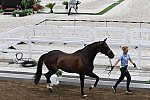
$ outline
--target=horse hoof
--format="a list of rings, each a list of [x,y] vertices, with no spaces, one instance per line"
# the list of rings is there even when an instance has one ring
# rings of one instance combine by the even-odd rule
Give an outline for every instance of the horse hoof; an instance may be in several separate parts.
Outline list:
[[[83,98],[87,98],[87,95],[83,95]]]
[[[64,43],[65,46],[67,43]]]
[[[55,91],[51,88],[49,88],[50,93],[51,92],[53,92]]]
[[[92,84],[91,87],[88,89],[90,90],[94,88],[94,86]]]

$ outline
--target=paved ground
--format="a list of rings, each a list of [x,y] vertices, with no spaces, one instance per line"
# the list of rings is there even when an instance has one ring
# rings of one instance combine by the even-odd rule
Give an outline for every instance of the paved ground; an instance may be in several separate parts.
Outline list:
[[[0,70],[0,75],[1,79],[8,79],[10,78],[19,80],[20,79],[33,80],[34,73],[36,72],[36,67],[26,68],[23,67],[16,64],[12,64],[8,65],[8,63],[1,63]],[[131,87],[138,88],[149,88],[150,90],[150,85],[148,84],[146,84],[150,78],[150,71],[134,70],[136,69],[130,68],[129,69],[129,70],[131,74],[132,80]],[[100,86],[101,85],[112,86],[118,78],[120,74],[120,72],[117,67],[113,70],[110,76],[108,76],[108,71],[105,71],[105,67],[107,66],[96,66],[95,70],[94,68],[94,73],[96,73],[101,79],[101,80],[98,85]],[[79,84],[79,78],[78,74],[69,73],[63,72],[63,76],[58,78],[59,81],[64,82],[70,83]],[[95,80],[92,79],[87,77],[86,80],[86,84],[92,84]],[[125,77],[125,81],[120,84],[121,87],[125,87],[126,82],[126,78]],[[47,69],[44,65],[43,68],[43,74],[47,72]],[[45,80],[45,78],[46,77],[42,76],[42,80]]]

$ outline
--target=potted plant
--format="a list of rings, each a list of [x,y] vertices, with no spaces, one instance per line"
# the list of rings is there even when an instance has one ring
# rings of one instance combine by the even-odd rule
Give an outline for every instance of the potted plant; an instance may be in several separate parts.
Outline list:
[[[29,14],[29,12],[26,8],[26,10],[16,10],[13,12],[13,16],[18,17],[20,17],[25,16]]]
[[[150,84],[150,80],[149,81],[148,79],[147,84]]]
[[[15,10],[14,9],[13,14],[15,17],[19,17],[19,16],[21,12],[20,10]]]
[[[41,8],[42,10],[42,6],[39,4],[37,3],[33,5],[34,14],[35,13],[37,13]]]
[[[34,0],[35,3],[38,4],[42,1],[40,0]]]
[[[33,9],[28,9],[28,11],[29,15],[33,14]]]
[[[53,13],[53,9],[55,5],[55,3],[49,3],[45,6],[50,9],[50,13]]]
[[[57,75],[57,77],[63,76],[62,75],[62,70],[59,69],[55,74]]]
[[[58,85],[59,83],[58,77],[62,76],[62,70],[59,69],[54,75],[52,75],[50,79],[51,79],[51,81],[54,85]]]
[[[3,10],[1,8],[0,10],[0,14],[3,14]]]
[[[65,8],[68,13],[68,1],[65,1],[61,4],[65,5]]]
[[[30,5],[31,4],[30,0],[22,0],[21,3],[25,8],[26,10]]]
[[[23,16],[29,15],[29,13],[30,13],[28,9],[24,9],[26,10],[23,10]]]

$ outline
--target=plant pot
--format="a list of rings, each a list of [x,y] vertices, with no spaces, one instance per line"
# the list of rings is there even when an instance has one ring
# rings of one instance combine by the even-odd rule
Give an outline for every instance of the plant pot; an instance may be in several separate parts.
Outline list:
[[[65,9],[68,9],[68,5],[66,5]]]
[[[34,11],[34,14],[37,14],[38,11]]]
[[[41,9],[39,9],[38,12],[41,12]]]
[[[66,10],[64,11],[68,13],[68,9],[64,9]]]
[[[16,14],[16,17],[19,17],[19,14]]]
[[[50,12],[51,14],[54,13],[52,8],[51,10],[50,8]]]
[[[54,85],[58,85],[59,83],[59,81],[57,75],[53,74],[55,75],[52,75],[50,79],[51,81]]]

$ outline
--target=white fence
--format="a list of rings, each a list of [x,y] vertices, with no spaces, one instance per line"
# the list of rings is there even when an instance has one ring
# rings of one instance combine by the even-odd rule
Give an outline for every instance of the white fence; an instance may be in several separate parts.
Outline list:
[[[128,35],[129,31],[125,28],[113,27],[94,27],[94,30],[93,31],[97,34],[96,38],[97,40],[101,40],[105,38],[108,38],[108,41],[107,42],[111,45],[116,45],[120,46],[124,44],[127,44],[128,42]]]
[[[3,53],[4,51],[11,52],[11,50],[8,51],[7,48],[12,45],[16,45],[19,42],[23,41],[27,43],[28,45],[28,50],[21,51],[24,52],[28,52],[29,56],[29,58],[32,58],[32,53],[44,53],[41,51],[36,51],[32,50],[32,42],[38,42],[55,43],[60,43],[64,44],[65,43],[70,44],[68,43],[74,44],[78,44],[82,46],[83,48],[84,44],[88,44],[95,41],[100,41],[104,39],[104,38],[108,38],[108,44],[111,46],[121,46],[125,44],[129,44],[128,45],[133,47],[137,47],[137,54],[134,54],[134,58],[137,60],[139,69],[142,69],[141,64],[141,60],[145,60],[149,61],[150,59],[149,51],[147,50],[147,54],[143,55],[142,53],[144,52],[141,50],[147,48],[145,49],[150,49],[150,29],[131,29],[129,30],[125,28],[113,27],[94,27],[74,26],[59,26],[61,27],[46,25],[39,25],[35,26],[30,25],[26,26],[22,26],[14,29],[8,32],[2,34],[0,38],[1,43],[0,47],[0,49]],[[16,50],[12,52],[20,52]]]
[[[40,0],[43,2],[40,2],[40,4],[45,5],[49,3],[56,3],[58,5],[62,5],[63,0]]]

